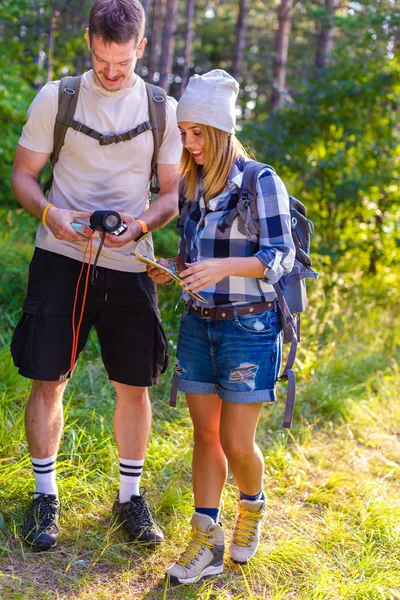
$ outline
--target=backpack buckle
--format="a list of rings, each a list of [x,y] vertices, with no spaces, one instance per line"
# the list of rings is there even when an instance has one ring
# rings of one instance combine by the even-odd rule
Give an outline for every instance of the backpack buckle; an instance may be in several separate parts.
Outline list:
[[[113,143],[109,141],[110,136],[109,135],[101,134],[99,137],[99,142],[101,146],[106,145],[110,145],[108,144]]]
[[[117,143],[124,140],[121,136],[122,135],[114,134],[100,134],[99,139],[100,146],[101,145],[109,145],[113,143]]]
[[[78,132],[80,132],[83,127],[83,124],[77,121],[73,121],[72,128],[74,130]]]
[[[249,205],[249,196],[247,192],[246,191],[242,191],[240,199],[240,204],[242,208],[247,209]]]
[[[137,134],[140,134],[144,132],[152,129],[152,126],[150,122],[148,121],[141,124],[136,128]]]
[[[153,95],[153,101],[156,102],[160,103],[164,102],[164,98],[161,94],[159,95]]]
[[[73,88],[69,88],[67,85],[65,88],[64,86],[64,93],[68,94],[69,95],[75,95],[76,92],[75,91]]]

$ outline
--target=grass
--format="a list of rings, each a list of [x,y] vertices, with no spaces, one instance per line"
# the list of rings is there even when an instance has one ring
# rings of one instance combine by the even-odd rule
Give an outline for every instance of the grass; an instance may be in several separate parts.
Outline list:
[[[164,578],[165,568],[174,561],[186,543],[192,509],[191,476],[192,429],[183,398],[173,410],[167,406],[172,367],[152,392],[154,421],[143,480],[150,503],[165,534],[167,542],[154,553],[126,543],[122,531],[110,529],[110,510],[118,485],[117,455],[112,433],[113,391],[105,376],[93,335],[65,395],[65,431],[59,458],[59,486],[62,503],[62,529],[59,546],[51,552],[36,555],[25,548],[19,532],[33,486],[23,424],[23,414],[30,384],[16,373],[7,348],[24,297],[28,261],[32,248],[32,222],[23,214],[9,213],[13,227],[0,233],[0,257],[5,268],[0,275],[0,304],[3,316],[0,335],[0,509],[5,521],[0,531],[0,597],[9,600],[115,600],[120,599],[323,600],[400,599],[400,465],[399,362],[400,312],[396,301],[399,286],[394,274],[382,270],[377,279],[361,280],[356,272],[340,278],[327,276],[311,289],[312,300],[304,323],[305,338],[297,357],[298,386],[295,425],[290,432],[282,430],[284,387],[279,388],[280,403],[263,410],[257,438],[266,458],[265,479],[269,502],[260,548],[252,564],[242,568],[226,559],[224,575],[187,586],[168,587]],[[160,292],[160,304],[173,355],[179,317],[173,310],[177,300],[176,290],[166,288]],[[229,540],[236,514],[236,488],[230,476],[223,496],[222,521]]]

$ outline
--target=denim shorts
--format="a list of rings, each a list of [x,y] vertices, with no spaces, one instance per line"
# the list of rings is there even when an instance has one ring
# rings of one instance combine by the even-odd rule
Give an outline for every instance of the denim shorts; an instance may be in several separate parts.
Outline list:
[[[195,394],[217,394],[224,401],[242,404],[276,401],[275,387],[281,364],[282,348],[281,329],[278,312],[274,309],[262,313],[238,316],[236,310],[234,319],[228,320],[204,318],[186,310],[181,320],[177,352],[174,382],[178,390]]]

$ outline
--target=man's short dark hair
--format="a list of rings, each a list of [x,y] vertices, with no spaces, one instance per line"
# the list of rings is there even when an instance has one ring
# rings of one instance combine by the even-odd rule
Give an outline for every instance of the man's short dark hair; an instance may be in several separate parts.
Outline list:
[[[145,14],[142,6],[139,0],[95,0],[92,6],[89,17],[89,33],[91,40],[97,36],[101,37],[105,43],[111,43],[124,44],[135,38],[138,44],[142,39],[144,35],[145,19]]]

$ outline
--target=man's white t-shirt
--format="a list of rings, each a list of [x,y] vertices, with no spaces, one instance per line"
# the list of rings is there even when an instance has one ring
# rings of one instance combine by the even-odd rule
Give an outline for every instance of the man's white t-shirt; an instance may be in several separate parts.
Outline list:
[[[82,133],[69,128],[66,134],[65,141],[54,169],[54,179],[48,200],[58,207],[81,211],[109,209],[139,218],[148,206],[148,193],[153,147],[153,135],[149,130],[131,140],[101,147],[98,141]],[[138,76],[132,87],[111,93],[95,83],[92,70],[82,76],[80,90],[74,119],[103,134],[122,133],[136,127],[149,119],[147,94],[144,81]],[[53,136],[55,119],[58,109],[58,94],[60,81],[45,84],[28,109],[28,119],[19,140],[19,145],[36,152],[51,153],[53,149]],[[176,120],[176,100],[167,96],[166,109],[166,127],[157,162],[158,164],[177,165],[180,159],[182,148]],[[137,244],[131,242],[121,248],[116,249],[102,248],[98,262],[100,266],[127,272],[142,272],[146,268],[131,255]],[[36,238],[36,247],[82,261],[86,241],[83,237],[81,242],[70,242],[56,239],[50,230],[40,224]],[[153,258],[151,235],[141,242],[139,250]],[[94,254],[100,240],[97,232],[93,239]]]

